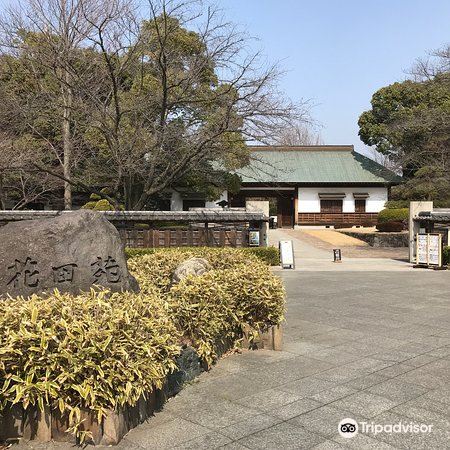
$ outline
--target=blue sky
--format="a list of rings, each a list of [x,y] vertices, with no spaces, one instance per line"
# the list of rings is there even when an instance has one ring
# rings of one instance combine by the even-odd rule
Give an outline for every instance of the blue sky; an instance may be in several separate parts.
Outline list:
[[[294,100],[309,99],[316,105],[312,110],[313,117],[322,125],[321,134],[325,144],[354,144],[357,150],[364,151],[364,146],[359,139],[357,121],[360,113],[369,108],[371,95],[381,87],[406,78],[405,72],[417,57],[425,56],[428,50],[439,48],[450,41],[450,0],[214,0],[223,9],[225,17],[238,25],[259,40],[254,43],[256,49],[261,49],[269,61],[279,61],[287,73],[282,81],[281,89]],[[14,0],[0,0],[0,6],[14,2]]]
[[[251,35],[260,38],[257,44],[271,61],[280,60],[283,67],[288,71],[282,83],[282,90],[293,99],[307,98],[317,105],[312,109],[313,117],[322,124],[321,134],[325,144],[354,144],[356,149],[363,150],[365,145],[359,140],[357,121],[360,113],[369,108],[371,95],[381,87],[406,78],[405,72],[417,57],[425,56],[428,50],[439,48],[450,41],[450,0],[227,0],[218,0],[227,18],[240,25]]]

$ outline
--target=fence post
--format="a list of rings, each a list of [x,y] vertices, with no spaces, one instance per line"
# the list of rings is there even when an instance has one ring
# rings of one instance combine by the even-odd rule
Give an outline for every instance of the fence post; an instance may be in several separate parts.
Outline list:
[[[409,259],[411,263],[415,263],[416,249],[416,235],[419,231],[419,222],[412,220],[422,211],[433,211],[433,201],[420,201],[418,202],[410,202],[409,213]]]
[[[268,245],[268,222],[262,221],[260,222],[259,223],[259,237],[260,247],[267,247]]]
[[[210,245],[210,238],[209,233],[208,222],[205,222],[204,229],[205,227],[205,246],[209,247]]]

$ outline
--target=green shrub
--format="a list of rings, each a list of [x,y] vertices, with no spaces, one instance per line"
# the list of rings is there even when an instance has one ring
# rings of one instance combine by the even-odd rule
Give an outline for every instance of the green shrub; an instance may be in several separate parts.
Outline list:
[[[184,260],[189,258],[194,255],[187,252],[181,252],[174,249],[171,251],[163,251],[156,249],[157,250],[139,256],[135,256],[129,259],[127,264],[130,271],[136,278],[139,283],[140,287],[143,292],[153,292],[155,288],[163,292],[169,291],[172,276],[177,266]]]
[[[85,204],[81,206],[81,209],[95,209],[95,207],[97,203],[97,201],[90,201]]]
[[[150,225],[146,223],[135,223],[134,226],[134,228],[139,229],[150,229]]]
[[[97,211],[114,211],[115,209],[113,205],[107,200],[105,199],[102,199],[98,200],[93,200],[88,202],[80,208],[85,209],[91,209]]]
[[[76,296],[56,292],[48,298],[33,296],[26,300],[22,298],[3,300],[0,318],[0,409],[19,402],[26,408],[30,405],[37,405],[42,409],[47,404],[68,415],[71,430],[77,432],[81,422],[81,411],[85,409],[94,411],[100,420],[107,410],[126,404],[134,405],[142,394],[162,387],[165,378],[176,366],[174,359],[179,353],[179,333],[167,313],[165,302],[155,294],[113,293],[92,290],[91,292]]]
[[[385,207],[387,209],[409,209],[409,205],[410,201],[408,200],[390,200],[386,202]]]
[[[261,263],[251,264],[241,264],[226,270],[218,271],[217,277],[218,281],[233,295],[235,307],[235,313],[239,318],[240,322],[256,330],[264,330],[273,325],[277,325],[282,321],[284,313],[284,304],[285,292],[284,287],[280,278],[272,274],[269,267]]]
[[[280,264],[280,256],[279,249],[270,245],[269,247],[248,247],[242,248],[242,251],[254,255],[264,262],[270,266],[276,266]]]
[[[390,222],[377,223],[376,227],[378,231],[383,232],[400,232],[404,230],[405,228],[403,222],[393,221],[388,221]]]
[[[369,221],[363,221],[362,224],[363,227],[368,227],[370,228],[374,226],[373,222]]]
[[[102,200],[98,200],[96,205],[94,208],[94,210],[99,211],[114,211],[115,209],[113,205],[106,199],[100,199]]]
[[[443,264],[447,264],[450,265],[450,246],[445,246],[443,250]]]
[[[88,202],[82,206],[80,207],[83,209],[91,209],[97,211],[114,211],[115,207],[106,199],[102,199],[99,195],[95,194],[90,195],[91,201]],[[120,205],[118,209],[123,210],[123,205]]]
[[[409,221],[409,208],[399,208],[397,209],[384,209],[378,213],[378,220],[377,218],[378,223],[395,222]]]
[[[133,258],[137,256],[152,254],[155,252],[161,253],[178,251],[186,253],[189,257],[193,256],[200,257],[207,257],[217,253],[218,256],[232,254],[253,255],[267,264],[273,266],[279,265],[280,261],[280,257],[278,248],[272,247],[247,247],[237,248],[197,247],[171,247],[169,248],[126,248],[126,252],[127,258]]]

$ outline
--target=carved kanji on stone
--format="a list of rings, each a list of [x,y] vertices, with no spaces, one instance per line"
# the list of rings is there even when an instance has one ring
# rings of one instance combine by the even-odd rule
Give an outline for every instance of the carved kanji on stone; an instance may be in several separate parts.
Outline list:
[[[24,262],[17,259],[15,261],[11,266],[8,266],[8,270],[15,272],[9,281],[8,281],[7,285],[12,285],[16,288],[24,286],[25,287],[37,287],[39,284],[39,272],[37,269],[37,261],[29,257],[27,257]]]
[[[93,285],[101,286],[113,292],[133,291],[138,292],[140,287],[128,270],[124,248],[119,231],[101,213],[88,210],[60,212],[55,218],[17,221],[0,227],[0,306],[3,298],[21,296],[26,297],[35,294],[46,296],[51,295],[56,290],[77,295],[82,292],[89,292]]]
[[[67,264],[55,267],[52,267],[53,273],[53,278],[55,283],[57,283],[72,282],[74,277],[74,268],[79,267],[74,263],[69,263],[71,264]]]
[[[101,257],[97,257],[97,259],[94,263],[90,264],[93,269],[93,276],[99,281],[105,278],[107,282],[114,283],[118,283],[121,279],[121,270],[118,264],[115,259],[110,256],[105,260]]]

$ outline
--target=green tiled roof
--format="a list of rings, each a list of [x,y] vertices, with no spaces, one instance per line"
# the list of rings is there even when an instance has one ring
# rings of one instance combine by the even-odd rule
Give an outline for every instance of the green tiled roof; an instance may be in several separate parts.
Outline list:
[[[244,183],[330,183],[337,184],[342,183],[395,184],[400,182],[401,178],[394,173],[367,157],[353,151],[353,146],[322,146],[302,147],[251,147],[252,153],[252,159],[249,165],[237,171]]]

